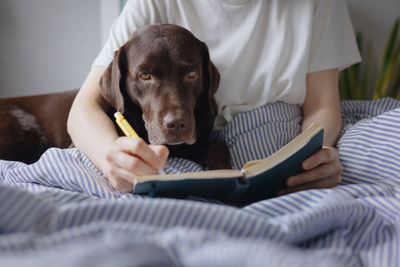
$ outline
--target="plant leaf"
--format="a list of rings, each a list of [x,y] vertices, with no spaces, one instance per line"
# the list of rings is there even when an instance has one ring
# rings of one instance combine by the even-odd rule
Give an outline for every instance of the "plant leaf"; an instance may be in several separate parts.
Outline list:
[[[399,19],[397,19],[394,25],[391,30],[386,46],[384,50],[381,63],[379,69],[377,73],[378,74],[374,92],[374,99],[384,97],[388,90],[387,86],[390,82],[390,78],[393,73],[393,62],[396,50],[397,50],[396,44],[398,36],[399,23]]]

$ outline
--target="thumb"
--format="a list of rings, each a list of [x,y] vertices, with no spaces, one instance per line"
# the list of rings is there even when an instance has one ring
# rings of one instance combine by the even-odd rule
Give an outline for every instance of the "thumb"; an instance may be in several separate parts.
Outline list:
[[[162,163],[161,166],[158,166],[160,170],[161,169],[165,167],[165,164],[169,154],[169,151],[167,147],[162,145],[150,145],[150,147],[158,157],[161,163]]]

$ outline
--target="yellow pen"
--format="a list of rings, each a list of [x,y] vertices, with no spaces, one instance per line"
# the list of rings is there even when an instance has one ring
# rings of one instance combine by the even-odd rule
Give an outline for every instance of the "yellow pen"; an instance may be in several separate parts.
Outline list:
[[[121,129],[127,137],[140,138],[137,133],[136,133],[132,127],[120,112],[116,112],[114,115],[116,122]]]
[[[133,128],[124,117],[121,112],[118,112],[114,113],[114,116],[118,125],[127,137],[134,138],[140,138]],[[164,174],[164,171],[162,170],[158,170],[159,174]]]

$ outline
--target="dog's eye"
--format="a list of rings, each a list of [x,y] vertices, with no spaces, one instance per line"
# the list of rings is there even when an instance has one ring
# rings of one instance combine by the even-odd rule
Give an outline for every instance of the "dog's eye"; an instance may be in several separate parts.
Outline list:
[[[142,80],[150,80],[151,78],[151,77],[150,73],[145,72],[140,74],[139,73],[139,78]]]
[[[196,71],[192,71],[187,74],[187,78],[193,80],[197,78],[198,77],[198,73]]]

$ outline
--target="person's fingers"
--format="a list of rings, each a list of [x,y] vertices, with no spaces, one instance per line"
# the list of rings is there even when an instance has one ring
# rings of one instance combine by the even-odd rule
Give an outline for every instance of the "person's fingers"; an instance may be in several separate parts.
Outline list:
[[[158,170],[163,167],[164,163],[143,139],[123,137],[119,137],[116,142],[116,146],[124,152],[135,156],[140,158],[149,165]]]
[[[308,189],[325,188],[333,187],[339,184],[341,180],[341,175],[343,168],[339,160],[339,154],[337,150],[333,148],[329,147],[325,147],[313,155],[303,162],[303,169],[307,171],[302,173],[288,178],[286,182],[287,188],[278,191],[278,195],[286,194]]]
[[[150,147],[158,157],[161,161],[163,164],[161,168],[164,168],[165,166],[166,161],[169,155],[169,151],[167,147],[162,145],[150,145]]]
[[[122,193],[125,193],[132,192],[134,187],[133,183],[127,182],[126,180],[118,178],[119,177],[110,177],[109,180],[113,188]]]
[[[305,184],[303,184],[289,188],[285,188],[278,191],[277,194],[278,196],[305,190],[314,189],[330,188],[335,186],[339,184],[341,180],[341,175],[337,175],[337,176],[328,177],[323,179],[321,179]]]
[[[120,168],[115,166],[113,163],[108,161],[108,159],[107,158],[107,162],[105,165],[103,173],[109,181],[113,188],[119,191],[124,193],[132,191],[134,187],[135,175],[133,174],[120,169]]]
[[[337,149],[330,147],[322,147],[324,148],[320,150],[305,160],[302,164],[302,168],[305,170],[309,170],[313,169],[322,164],[325,164],[334,161],[338,161],[339,157],[339,153]]]
[[[288,187],[294,187],[302,184],[306,184],[315,181],[331,177],[339,177],[343,170],[343,168],[339,161],[333,161],[326,164],[323,164],[315,168],[297,175],[288,178],[286,183]]]
[[[106,155],[106,159],[112,164],[114,165],[114,169],[122,169],[136,176],[152,174],[156,174],[158,172],[153,167],[149,165],[140,158],[137,157],[123,152],[115,153],[111,152]],[[130,179],[130,176],[126,177]]]
[[[107,178],[115,189],[121,192],[128,192],[132,191],[136,183],[137,176],[155,174],[157,174],[157,170],[163,168],[169,153],[167,147],[163,146],[150,146],[141,139],[138,139],[123,137],[118,138],[113,147],[105,156],[104,173]]]

